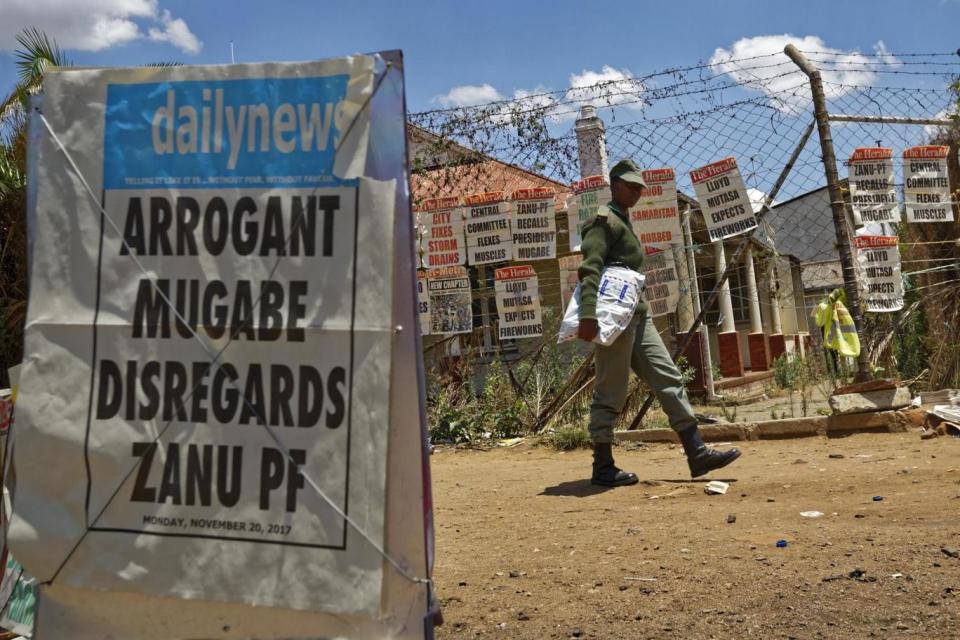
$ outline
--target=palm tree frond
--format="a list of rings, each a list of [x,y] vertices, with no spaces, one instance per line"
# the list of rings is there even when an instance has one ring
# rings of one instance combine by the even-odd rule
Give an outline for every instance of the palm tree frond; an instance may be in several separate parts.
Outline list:
[[[63,66],[69,63],[60,47],[43,32],[35,27],[29,27],[17,34],[16,41],[20,47],[15,53],[15,59],[21,86],[29,90],[36,86],[42,78],[45,69],[50,66]]]

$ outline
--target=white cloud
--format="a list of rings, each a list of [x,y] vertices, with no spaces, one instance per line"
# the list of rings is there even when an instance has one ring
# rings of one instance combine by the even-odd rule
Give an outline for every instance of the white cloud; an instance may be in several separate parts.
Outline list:
[[[642,109],[644,105],[642,101],[643,85],[634,79],[633,74],[627,69],[619,70],[605,64],[600,71],[586,70],[579,74],[571,74],[569,79],[570,87],[565,95],[565,101],[570,101],[579,104],[589,103],[598,106],[613,106],[622,105],[634,109]]]
[[[168,10],[160,11],[159,0],[88,0],[80,1],[50,0],[3,0],[3,18],[0,22],[0,50],[12,50],[18,47],[15,37],[23,28],[36,27],[53,39],[63,48],[90,51],[98,51],[121,45],[146,37],[156,41],[168,42],[185,53],[198,53],[202,45],[182,19],[172,17]]]
[[[777,98],[775,106],[783,111],[794,112],[808,109],[810,96],[804,90],[794,95],[785,93],[804,80],[800,70],[792,65],[775,66],[775,58],[755,60],[742,60],[782,52],[785,46],[791,43],[806,54],[821,71],[821,76],[825,82],[847,86],[843,88],[832,87],[829,93],[834,96],[856,90],[851,85],[862,86],[873,84],[877,77],[873,69],[877,68],[876,62],[896,67],[902,63],[888,52],[882,40],[873,45],[876,56],[864,55],[855,50],[849,51],[828,47],[820,37],[811,35],[799,37],[789,34],[777,35],[766,35],[739,39],[729,49],[717,47],[709,62],[716,65],[719,73],[728,75],[737,82]]]
[[[179,49],[191,54],[196,54],[200,52],[202,44],[181,18],[174,19],[168,10],[163,10],[159,20],[165,29],[149,28],[149,38],[154,41],[169,42]]]
[[[879,40],[873,47],[875,53],[879,61],[893,67],[899,67],[904,64],[889,52],[883,40]]]
[[[551,92],[541,87],[533,89],[516,89],[510,98],[490,84],[456,86],[444,95],[435,97],[433,101],[444,107],[465,107],[480,106],[495,102],[506,101],[501,109],[493,117],[507,120],[511,112],[517,110],[521,111],[543,109],[546,117],[555,122],[573,120],[582,104],[593,104],[597,106],[620,106],[633,109],[642,109],[644,105],[642,100],[643,86],[628,69],[619,70],[605,64],[599,71],[587,70],[569,75],[569,86],[558,97],[558,92]]]
[[[505,99],[494,87],[488,84],[481,85],[462,85],[454,87],[446,94],[435,98],[436,102],[445,107],[460,107],[475,106]]]
[[[924,130],[925,136],[929,139],[939,137],[946,133],[946,128],[942,125],[924,125]],[[956,107],[945,109],[943,109],[934,114],[933,119],[948,119],[960,115]]]

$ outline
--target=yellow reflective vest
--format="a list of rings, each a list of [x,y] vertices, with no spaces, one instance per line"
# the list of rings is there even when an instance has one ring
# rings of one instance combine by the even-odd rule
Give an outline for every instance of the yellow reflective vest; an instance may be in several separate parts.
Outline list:
[[[820,302],[813,312],[815,323],[823,329],[824,347],[837,350],[841,355],[855,357],[860,354],[860,344],[857,329],[851,316],[845,305],[846,299],[845,291],[841,289],[836,289]]]

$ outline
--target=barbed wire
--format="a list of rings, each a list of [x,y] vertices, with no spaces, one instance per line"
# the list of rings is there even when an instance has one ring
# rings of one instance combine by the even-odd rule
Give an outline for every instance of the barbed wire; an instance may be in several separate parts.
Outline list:
[[[520,188],[541,177],[561,193],[581,174],[577,133],[571,118],[586,103],[598,107],[605,129],[604,151],[611,162],[627,156],[645,168],[672,167],[676,172],[678,194],[696,211],[691,217],[692,241],[676,244],[678,253],[694,252],[697,274],[683,276],[678,264],[677,287],[689,315],[694,284],[704,305],[717,278],[704,222],[698,211],[689,172],[726,156],[735,156],[752,199],[761,200],[772,190],[813,117],[808,79],[779,53],[669,69],[595,85],[542,92],[481,105],[430,110],[412,114],[411,121],[437,138],[413,150],[430,160],[419,163],[429,180],[413,184],[418,197]],[[821,149],[815,136],[801,150],[783,181],[766,217],[773,243],[757,249],[755,270],[763,328],[770,332],[771,304],[776,304],[789,331],[819,339],[820,330],[810,316],[811,308],[832,290],[843,286],[845,273],[840,263],[831,202],[827,193]],[[860,331],[864,348],[877,353],[878,364],[912,379],[920,374],[919,363],[934,349],[940,349],[923,378],[925,384],[960,384],[960,348],[942,353],[942,345],[957,345],[960,262],[957,225],[902,223],[891,231],[899,234],[905,302],[901,313],[870,313]],[[943,119],[956,110],[958,95],[947,86],[960,74],[960,58],[953,53],[858,54],[851,62],[832,52],[809,52],[822,73],[829,111],[836,114]],[[848,160],[856,147],[893,147],[894,182],[899,202],[903,202],[904,164],[900,153],[910,146],[939,142],[957,145],[960,137],[948,137],[949,127],[861,122],[831,123],[844,205],[849,217]],[[543,307],[560,310],[563,283],[555,263],[535,262]],[[747,330],[752,292],[741,264],[731,279],[730,296],[737,328]],[[493,287],[478,281],[474,294],[485,305],[478,318],[492,326],[477,327],[469,340],[488,340],[497,323]],[[512,349],[533,348],[550,337],[510,342]],[[952,159],[950,187],[956,199],[960,171]],[[568,253],[566,229],[558,224],[559,255]],[[663,317],[672,330],[682,330],[675,314]],[[715,325],[720,313],[714,308],[707,319]],[[851,236],[855,229],[848,218],[844,226]],[[565,218],[560,197],[558,223]],[[907,317],[916,309],[919,301],[923,314]]]

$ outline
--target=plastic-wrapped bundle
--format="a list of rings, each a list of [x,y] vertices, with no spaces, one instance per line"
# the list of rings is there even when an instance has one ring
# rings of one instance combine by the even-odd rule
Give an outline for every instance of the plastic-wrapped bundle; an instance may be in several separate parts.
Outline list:
[[[596,312],[599,331],[593,342],[608,346],[613,343],[629,324],[633,317],[641,297],[644,286],[645,276],[626,267],[606,267],[601,275],[598,291]],[[579,283],[566,309],[559,331],[558,342],[560,343],[576,339],[580,320],[579,315],[580,308],[581,288]]]

